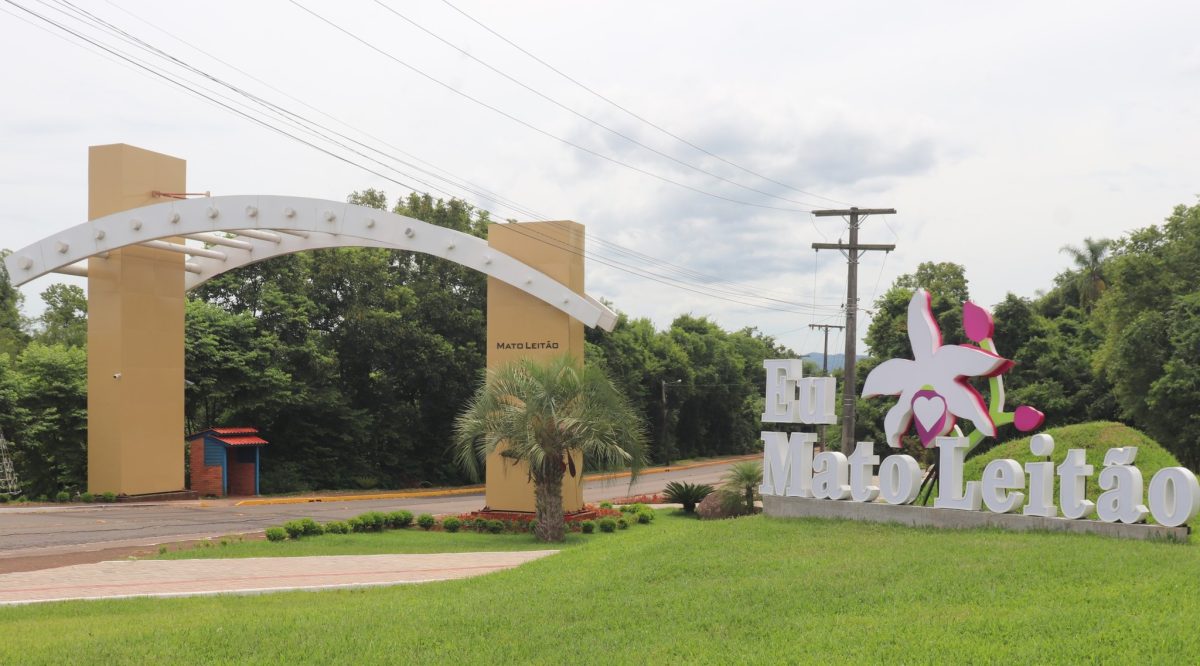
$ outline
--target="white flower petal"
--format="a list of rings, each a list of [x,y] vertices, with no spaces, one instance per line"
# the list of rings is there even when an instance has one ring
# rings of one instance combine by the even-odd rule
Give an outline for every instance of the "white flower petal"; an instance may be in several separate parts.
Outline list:
[[[911,405],[914,391],[906,390],[901,394],[897,403],[887,413],[884,420],[884,426],[887,443],[893,448],[901,448],[900,439],[910,427],[912,418],[912,409]]]
[[[971,421],[976,429],[991,437],[995,436],[996,430],[983,399],[975,389],[963,381],[951,381],[935,385],[935,390],[944,397],[948,408],[952,414]]]
[[[862,397],[866,398],[884,395],[897,395],[903,392],[913,381],[916,375],[917,363],[906,359],[890,359],[873,368],[865,380]]]
[[[923,289],[917,289],[914,293],[909,305],[907,316],[907,326],[908,334],[915,360],[919,362],[931,358],[942,344],[941,332],[931,310],[931,295]]]
[[[976,347],[959,345],[946,345],[937,350],[932,360],[932,367],[936,368],[939,376],[949,379],[960,377],[991,376],[1011,365],[1009,360]]]

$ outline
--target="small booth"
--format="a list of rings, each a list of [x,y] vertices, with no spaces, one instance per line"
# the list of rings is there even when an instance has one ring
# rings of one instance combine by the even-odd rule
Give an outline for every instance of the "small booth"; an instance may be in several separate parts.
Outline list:
[[[221,427],[208,429],[188,436],[191,478],[190,489],[201,496],[247,496],[259,494],[259,465],[261,448],[269,442],[258,436],[258,429],[247,427]]]

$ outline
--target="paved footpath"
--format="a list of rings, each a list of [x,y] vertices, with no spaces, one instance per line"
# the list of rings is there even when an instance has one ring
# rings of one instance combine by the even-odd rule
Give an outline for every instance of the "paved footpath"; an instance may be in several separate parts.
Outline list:
[[[296,557],[220,559],[111,561],[0,575],[0,606],[50,601],[139,597],[173,597],[221,594],[248,594],[287,590],[309,590],[382,586],[464,578],[511,568],[558,552],[554,550],[532,551],[430,554]]]

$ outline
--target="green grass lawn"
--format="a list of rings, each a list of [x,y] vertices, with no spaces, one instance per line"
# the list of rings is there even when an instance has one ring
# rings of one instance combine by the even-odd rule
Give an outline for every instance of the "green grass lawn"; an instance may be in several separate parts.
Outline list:
[[[236,541],[236,537],[228,538],[228,545],[221,546],[219,541],[214,541],[212,547],[198,546],[159,555],[157,559],[233,558],[287,556],[338,555],[357,555],[403,553],[420,554],[427,553],[544,550],[547,546],[528,535],[508,534],[497,535],[466,532],[451,534],[440,532],[427,532],[414,527],[402,530],[392,530],[378,533],[330,534],[280,542],[271,542],[263,540]],[[584,544],[587,540],[599,536],[571,533],[564,544],[556,544],[552,548],[568,548]]]
[[[921,663],[1190,662],[1200,646],[1195,619],[1200,613],[1200,548],[1188,545],[1125,541],[1086,535],[931,530],[850,522],[751,518],[703,523],[662,513],[656,523],[609,535],[594,535],[556,555],[507,571],[467,580],[351,591],[301,592],[248,596],[57,603],[0,609],[0,662],[5,663],[614,663]],[[326,552],[378,552],[379,535],[311,541]],[[438,538],[450,549],[467,534],[405,534],[396,547],[425,547]],[[262,548],[294,554],[304,543],[228,545],[229,552]],[[522,537],[482,538],[506,549],[520,543]]]

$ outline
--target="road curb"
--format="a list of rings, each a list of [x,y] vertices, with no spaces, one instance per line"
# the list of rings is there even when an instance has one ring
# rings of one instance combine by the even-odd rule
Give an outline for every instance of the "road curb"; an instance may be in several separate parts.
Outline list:
[[[234,506],[254,506],[334,502],[360,501],[433,497],[479,494],[485,490],[483,485],[467,487],[421,491],[407,491],[387,493],[378,493],[355,495],[332,495],[308,497],[295,497],[248,499],[237,502]],[[641,476],[694,469],[750,460],[759,459],[758,453],[750,455],[678,466],[657,468],[641,471]],[[603,481],[630,477],[631,473],[629,471],[585,476],[585,481]]]

